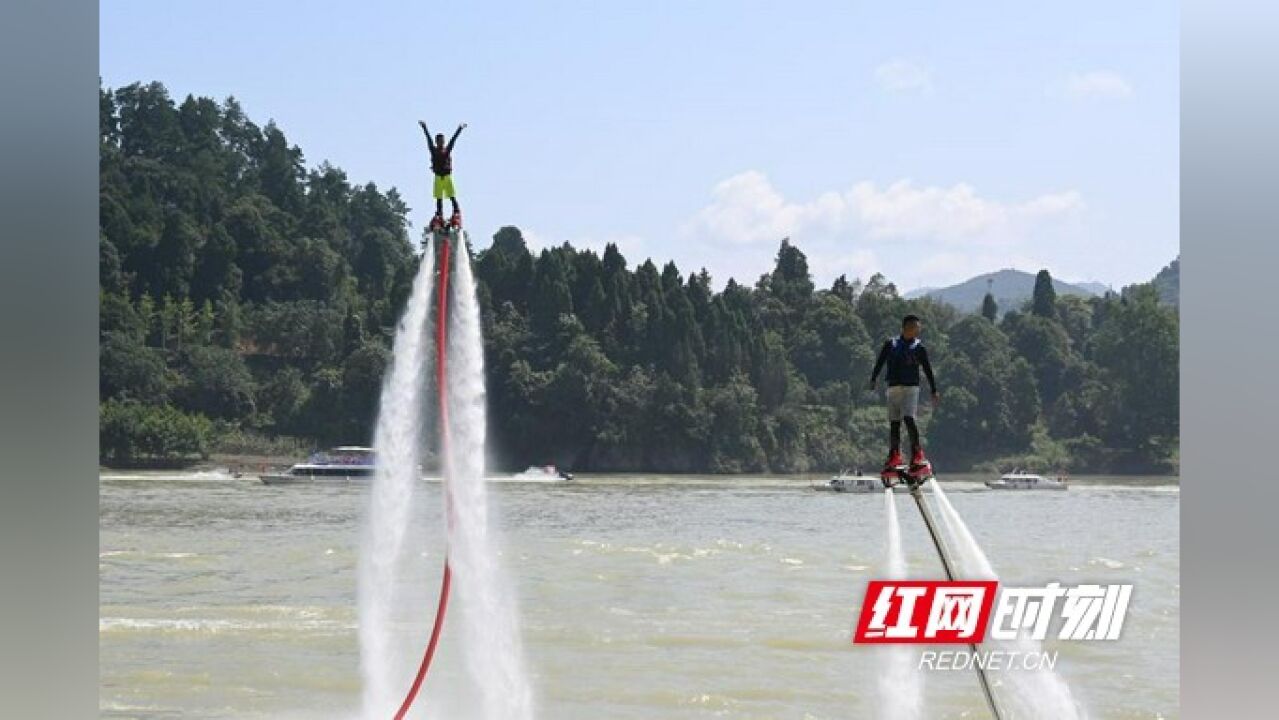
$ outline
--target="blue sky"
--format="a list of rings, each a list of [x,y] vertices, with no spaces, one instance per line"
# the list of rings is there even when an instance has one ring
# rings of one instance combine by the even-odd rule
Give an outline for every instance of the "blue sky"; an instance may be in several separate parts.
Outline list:
[[[750,282],[771,267],[780,237],[789,235],[808,255],[817,281],[882,272],[904,289],[945,284],[999,268],[1051,269],[1056,277],[1121,285],[1147,279],[1179,252],[1178,8],[1169,2],[980,3],[710,1],[463,3],[385,2],[148,2],[113,0],[101,8],[101,75],[107,87],[158,79],[175,95],[237,96],[253,120],[275,120],[313,165],[326,160],[346,170],[353,181],[398,187],[412,207],[416,234],[431,212],[429,172],[417,118],[442,132],[469,122],[455,153],[455,180],[473,239],[482,247],[501,225],[519,225],[535,247],[565,242],[598,248],[617,241],[631,262],[675,260],[685,272],[705,266],[720,285],[730,276]]]

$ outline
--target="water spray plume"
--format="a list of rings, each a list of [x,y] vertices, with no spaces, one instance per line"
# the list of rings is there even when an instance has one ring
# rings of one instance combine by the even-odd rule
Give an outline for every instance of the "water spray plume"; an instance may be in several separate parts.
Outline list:
[[[1082,720],[1088,716],[1061,676],[1046,667],[1035,670],[1010,670],[1000,676],[1003,681],[1002,699],[1012,717],[1049,720]],[[985,552],[937,482],[930,481],[929,486],[938,504],[952,558],[959,576],[968,579],[998,580],[998,576]],[[988,648],[1020,652],[1024,657],[1042,652],[1041,643],[1023,635],[1012,641],[1000,641],[989,638],[982,644]]]
[[[451,554],[456,571],[465,660],[480,694],[480,717],[490,720],[531,720],[533,716],[532,692],[527,674],[513,589],[501,560],[499,524],[493,521],[485,474],[486,398],[480,311],[469,259],[464,246],[459,245],[456,252],[454,282],[454,307],[450,317],[448,356],[448,433],[451,450],[447,459],[454,524]]]
[[[883,656],[880,660],[877,687],[879,695],[878,709],[880,717],[886,720],[917,720],[922,717],[923,699],[923,675],[915,666],[917,653],[908,645],[888,644],[878,648]],[[907,571],[901,536],[899,518],[893,491],[888,489],[884,490],[886,513],[886,551],[884,573],[887,579],[905,579]]]
[[[524,659],[513,590],[500,561],[500,541],[491,518],[485,473],[485,395],[482,335],[476,289],[466,248],[455,233],[450,240],[437,233],[438,278],[434,253],[426,253],[394,343],[392,363],[383,390],[375,440],[379,464],[370,498],[361,557],[360,590],[360,628],[364,718],[405,718],[416,707],[441,638],[451,588],[456,584],[461,621],[461,653],[478,705],[465,715],[486,720],[533,720],[533,698]],[[418,479],[423,431],[433,412],[437,418],[447,550],[431,634],[417,664],[404,650],[403,633],[392,621],[393,610],[402,610],[403,600],[397,596],[408,557],[405,539],[413,517],[413,486]],[[433,347],[437,403],[425,397]],[[437,291],[434,324],[428,312],[433,287]]]
[[[427,370],[431,357],[431,337],[428,326],[428,310],[434,278],[434,260],[429,253],[423,257],[393,343],[392,358],[384,380],[374,438],[377,465],[365,518],[358,575],[359,633],[363,682],[363,713],[365,717],[390,717],[398,698],[399,688],[394,685],[401,657],[409,649],[397,640],[392,614],[398,605],[398,588],[408,559],[405,546],[421,457]]]

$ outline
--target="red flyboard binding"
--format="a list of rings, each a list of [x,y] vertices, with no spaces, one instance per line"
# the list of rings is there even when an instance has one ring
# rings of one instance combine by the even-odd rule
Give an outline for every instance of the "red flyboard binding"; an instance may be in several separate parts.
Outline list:
[[[429,225],[429,230],[432,232],[442,232],[446,229],[446,224],[441,213],[436,213],[433,217]]]
[[[462,217],[460,211],[455,211],[451,217],[448,224],[450,228],[459,229],[462,227]]]
[[[885,488],[891,488],[906,476],[908,468],[899,450],[894,450],[890,454],[881,472],[881,481]]]
[[[933,469],[930,461],[926,458],[922,449],[916,449],[913,455],[911,463],[906,474],[908,483],[918,486],[930,479],[934,477]]]

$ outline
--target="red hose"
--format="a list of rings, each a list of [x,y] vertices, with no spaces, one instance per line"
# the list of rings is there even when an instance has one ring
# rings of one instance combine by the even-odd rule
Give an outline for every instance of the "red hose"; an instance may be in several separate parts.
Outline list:
[[[439,401],[440,465],[448,524],[452,525],[452,507],[446,472],[449,454],[446,373],[447,306],[450,248],[451,243],[446,239],[440,246],[440,273],[438,282],[436,344],[437,393]],[[443,627],[451,586],[451,570],[446,553],[436,613],[431,634],[422,660],[412,684],[403,702],[395,716],[395,720],[403,720],[418,694],[433,659]]]

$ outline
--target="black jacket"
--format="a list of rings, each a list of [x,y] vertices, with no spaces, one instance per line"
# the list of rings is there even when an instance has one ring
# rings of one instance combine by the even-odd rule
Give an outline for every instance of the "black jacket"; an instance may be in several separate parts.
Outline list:
[[[922,367],[932,392],[938,391],[927,352],[921,341],[917,338],[909,342],[900,336],[885,341],[882,347],[871,375],[871,383],[875,381],[880,371],[887,365],[887,381],[889,386],[916,386],[920,384],[919,372]]]
[[[430,150],[431,160],[431,169],[436,176],[447,176],[452,174],[452,164],[451,153],[455,143],[462,130],[460,126],[444,148],[440,148],[435,144],[428,130],[424,128]]]

